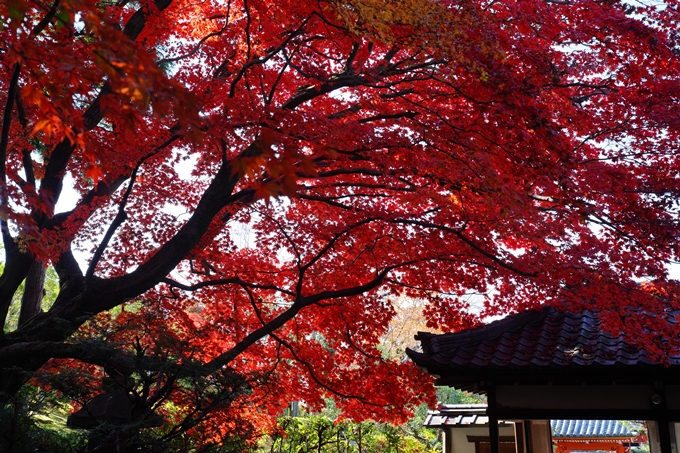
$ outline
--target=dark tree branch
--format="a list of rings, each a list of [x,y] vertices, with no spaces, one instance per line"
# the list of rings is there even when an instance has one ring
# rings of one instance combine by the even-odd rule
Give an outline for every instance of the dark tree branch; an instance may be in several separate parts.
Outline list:
[[[301,275],[325,255],[325,254],[331,250],[333,246],[337,243],[340,238],[348,234],[353,230],[362,226],[373,222],[378,219],[372,218],[368,218],[363,220],[352,225],[347,226],[344,230],[336,234],[327,242],[325,246],[320,249],[305,265],[301,267]]]
[[[346,117],[361,110],[361,103],[357,103],[343,110],[336,112],[327,116],[328,119],[334,119]]]
[[[126,174],[116,177],[108,181],[103,180],[98,183],[95,188],[91,190],[81,199],[73,210],[57,214],[53,218],[49,220],[45,227],[51,229],[57,228],[63,225],[78,209],[90,207],[96,198],[112,195],[129,177],[126,172]]]
[[[405,95],[414,93],[414,89],[410,88],[409,89],[405,89],[398,91],[392,91],[394,92],[380,94],[380,97],[384,99],[393,99],[405,96]]]
[[[529,272],[519,269],[503,260],[494,254],[486,250],[481,246],[465,236],[463,233],[463,229],[455,229],[441,225],[423,221],[415,220],[399,219],[392,222],[397,223],[418,226],[435,229],[453,234],[466,244],[479,253],[497,264],[503,268],[511,271],[523,277],[535,277],[539,275],[534,272]]]
[[[30,150],[24,149],[22,152],[22,165],[23,163],[26,178],[26,182],[35,190],[36,186],[35,181],[35,177],[34,172],[33,163]]]
[[[63,139],[54,149],[49,159],[41,185],[41,194],[45,194],[54,206],[62,190],[63,178],[63,172],[76,146],[67,139]],[[104,111],[101,104],[102,99],[107,95],[113,93],[112,87],[106,81],[98,94],[83,115],[83,124],[86,131],[94,129],[104,117]],[[125,35],[134,41],[142,31],[147,21],[147,13],[143,7],[136,11],[126,24],[123,31]],[[167,8],[173,0],[156,0],[155,5],[161,11]]]
[[[380,272],[375,278],[365,284],[333,291],[327,291],[306,297],[299,295],[297,299],[292,306],[271,320],[265,325],[257,329],[249,334],[232,348],[205,365],[206,370],[217,370],[227,365],[252,345],[261,339],[271,334],[283,326],[289,321],[295,318],[299,311],[306,307],[327,299],[334,299],[359,295],[374,289],[381,285],[386,276],[393,270],[399,267],[412,264],[413,263],[403,263],[402,265],[389,267]]]
[[[353,43],[352,48],[348,57],[345,64],[344,73],[349,73],[353,71],[353,70],[352,66],[361,47],[361,43],[360,42],[357,42]]]
[[[274,285],[264,285],[249,283],[237,277],[208,280],[190,285],[186,285],[166,277],[160,281],[174,288],[180,289],[184,291],[191,292],[199,290],[208,287],[221,286],[235,284],[247,289],[256,289],[271,290],[286,294],[292,297],[297,295],[293,292]]]
[[[132,40],[136,40],[136,39],[142,31],[146,25],[148,13],[143,6],[135,12],[125,25],[123,32],[127,36]],[[155,0],[154,3],[159,11],[163,11],[171,4],[172,0]]]
[[[227,11],[225,15],[224,14],[225,23],[220,30],[213,32],[209,33],[205,36],[195,45],[193,49],[186,53],[177,57],[167,58],[162,59],[157,62],[158,65],[174,62],[188,58],[196,54],[200,49],[205,42],[211,38],[222,35],[228,28],[230,20],[231,2],[230,0],[227,5]],[[236,55],[234,54],[230,57],[232,58]]]
[[[35,36],[39,35],[50,23],[55,16],[57,12],[60,5],[60,0],[55,0],[50,9],[40,22],[33,28],[32,33]]]
[[[7,148],[12,117],[13,108],[18,88],[18,82],[21,70],[21,66],[18,62],[13,65],[13,69],[7,94],[7,98],[3,114],[2,127],[2,131],[0,137],[0,205],[7,207],[6,180],[6,170]]]
[[[25,277],[30,265],[30,258],[27,253],[22,252],[9,231],[9,226],[6,215],[2,214],[0,218],[0,228],[5,249],[5,268],[0,279],[0,326],[4,327],[8,311],[14,294]],[[7,98],[2,121],[2,131],[0,135],[0,210],[8,209],[7,194],[7,178],[6,167],[8,139],[12,116],[13,106],[16,98],[18,87],[18,82],[21,70],[21,66],[17,61],[14,65],[7,94]],[[4,338],[4,331],[0,328],[0,340]]]
[[[384,176],[384,172],[368,168],[342,168],[340,169],[333,170],[322,172],[318,172],[318,177],[329,177],[342,175],[357,174],[361,174],[371,176]]]
[[[83,277],[81,269],[70,248],[60,254],[59,259],[55,262],[54,267],[62,283],[73,277]]]
[[[232,194],[240,177],[232,168],[231,163],[224,161],[213,180],[204,192],[192,216],[179,230],[176,234],[158,249],[156,253],[134,271],[123,276],[106,280],[96,279],[91,280],[91,291],[84,294],[79,303],[73,304],[68,313],[62,314],[69,319],[74,319],[89,313],[96,313],[113,307],[150,289],[169,274],[191,251],[201,239],[217,215],[224,207],[242,202],[252,192],[245,190]],[[256,140],[235,159],[249,158],[258,155],[262,152],[260,142]]]
[[[353,348],[366,358],[381,360],[382,357],[370,354],[365,351],[356,343],[352,337],[352,333],[348,322],[343,315],[343,319],[345,326],[345,338],[348,342],[352,348]]]
[[[277,77],[272,85],[268,95],[266,99],[266,104],[270,105],[276,92],[276,90],[284,74],[288,68],[289,66],[287,60],[286,62],[279,72],[278,71]]]
[[[253,66],[266,63],[268,61],[283,50],[290,43],[292,39],[300,35],[312,16],[307,17],[296,30],[292,31],[286,39],[278,46],[262,57],[250,58],[250,41],[249,37],[250,17],[247,11],[247,17],[248,23],[246,27],[248,46],[247,55],[246,57],[248,61],[244,64],[234,78],[230,86],[229,97],[233,97],[238,83],[245,74],[248,69]]]
[[[44,285],[46,273],[46,268],[44,262],[40,260],[35,260],[31,265],[26,277],[24,285],[24,292],[22,296],[18,324],[20,326],[24,325],[29,320],[41,312],[41,306],[42,300],[45,294]]]
[[[353,209],[353,207],[341,203],[334,200],[333,197],[315,196],[311,195],[297,194],[297,198],[309,200],[314,201],[318,201],[339,208],[343,209],[348,211]]]
[[[31,342],[22,342],[0,348],[0,362],[4,367],[17,366],[22,366],[27,357],[45,360],[51,358],[73,358],[84,362],[102,366],[133,371],[135,370],[134,363],[135,357],[120,350],[114,345],[104,341],[75,343],[66,343],[59,341],[35,341]]]
[[[318,97],[336,90],[342,88],[359,86],[365,84],[365,80],[361,77],[349,74],[342,74],[332,78],[328,81],[316,86],[310,86],[300,87],[292,97],[282,104],[281,108],[293,110],[302,104]]]
[[[287,349],[296,361],[304,366],[308,373],[308,374],[313,381],[322,388],[335,395],[347,399],[354,399],[362,401],[365,404],[379,407],[383,407],[369,401],[363,396],[357,395],[346,394],[337,390],[330,384],[325,383],[322,379],[318,377],[311,363],[301,358],[297,353],[291,344],[275,334],[272,333],[270,336]]]
[[[420,114],[417,112],[402,112],[400,113],[390,114],[378,115],[370,117],[364,118],[358,120],[359,123],[366,123],[370,122],[383,120],[394,119],[406,118],[413,119]]]
[[[127,219],[127,214],[125,210],[130,193],[134,184],[139,166],[137,166],[132,172],[128,186],[124,195],[120,203],[118,211],[114,219],[107,230],[102,240],[98,246],[87,269],[85,276],[88,283],[92,278],[96,268],[105,250],[118,227]]]
[[[172,135],[168,140],[140,159],[131,174],[130,181],[121,201],[119,207],[117,214],[107,231],[104,237],[95,252],[86,273],[86,280],[89,282],[94,274],[98,263],[113,235],[117,229],[127,218],[125,210],[128,200],[135,182],[138,171],[142,164],[148,159],[167,147],[180,137],[177,135]]]

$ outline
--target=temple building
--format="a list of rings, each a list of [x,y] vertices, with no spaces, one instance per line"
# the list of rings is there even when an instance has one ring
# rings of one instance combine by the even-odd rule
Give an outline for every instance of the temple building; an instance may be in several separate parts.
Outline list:
[[[623,337],[611,335],[602,330],[598,313],[593,311],[566,312],[546,308],[519,313],[473,329],[447,334],[419,333],[415,338],[421,341],[422,351],[407,350],[409,357],[419,366],[435,377],[435,384],[487,395],[489,453],[505,453],[506,422],[513,422],[515,452],[520,453],[553,453],[550,420],[643,420],[647,423],[651,453],[677,453],[676,440],[680,437],[680,398],[680,357],[671,357],[666,365],[654,361],[646,350],[626,342]]]

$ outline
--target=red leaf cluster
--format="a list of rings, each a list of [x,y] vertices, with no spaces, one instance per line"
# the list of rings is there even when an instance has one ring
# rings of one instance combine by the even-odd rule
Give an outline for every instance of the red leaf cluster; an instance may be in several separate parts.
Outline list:
[[[4,318],[33,262],[54,265],[63,289],[53,306],[0,339],[0,374],[36,370],[51,357],[68,357],[110,368],[113,364],[68,342],[110,335],[122,352],[165,350],[173,364],[200,363],[205,376],[229,370],[254,383],[250,401],[261,401],[268,417],[296,398],[318,408],[326,396],[335,397],[348,417],[403,420],[410,405],[430,392],[412,365],[383,359],[377,345],[394,314],[390,294],[424,299],[430,324],[440,329],[460,329],[497,315],[544,304],[605,309],[610,328],[626,332],[662,357],[677,348],[677,289],[666,273],[680,252],[678,240],[680,52],[676,1],[638,7],[626,2],[527,0],[518,1],[450,0],[208,1],[164,0],[110,3],[56,0],[0,4],[0,103],[4,108],[0,146],[0,217],[6,257],[0,284],[0,315]],[[139,306],[109,319],[110,325],[72,336],[83,323],[132,300]],[[59,213],[58,200],[76,197],[75,208]],[[11,395],[18,379],[4,379],[2,390]]]

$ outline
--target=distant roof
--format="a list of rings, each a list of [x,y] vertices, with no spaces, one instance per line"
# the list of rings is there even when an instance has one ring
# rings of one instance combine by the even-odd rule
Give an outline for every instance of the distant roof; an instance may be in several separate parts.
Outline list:
[[[583,438],[629,438],[636,437],[640,432],[639,426],[629,423],[624,423],[614,420],[552,420],[551,425],[553,438],[568,438],[572,439]]]
[[[551,420],[552,438],[559,439],[628,439],[636,437],[640,432],[640,427],[631,422],[622,422],[615,420]],[[442,428],[447,427],[463,428],[468,427],[482,427],[488,425],[489,418],[486,414],[487,404],[445,404],[434,410],[429,411],[424,423],[425,426]],[[510,424],[509,422],[501,421],[500,424]]]
[[[483,427],[489,424],[489,418],[486,414],[487,404],[454,404],[450,405],[442,405],[436,410],[429,411],[424,423],[425,426],[434,427]],[[508,422],[500,421],[500,425],[511,424]]]
[[[585,310],[579,313],[563,312],[550,308],[519,313],[480,327],[454,333],[443,334],[419,333],[415,338],[421,341],[422,352],[407,350],[409,357],[419,366],[440,377],[437,384],[469,389],[472,382],[482,380],[512,382],[532,380],[545,382],[614,381],[634,380],[642,375],[647,379],[652,371],[657,378],[671,376],[680,383],[680,367],[667,367],[653,361],[645,350],[627,343],[621,336],[613,336],[602,331],[598,312]],[[680,357],[672,357],[669,365],[680,365]]]

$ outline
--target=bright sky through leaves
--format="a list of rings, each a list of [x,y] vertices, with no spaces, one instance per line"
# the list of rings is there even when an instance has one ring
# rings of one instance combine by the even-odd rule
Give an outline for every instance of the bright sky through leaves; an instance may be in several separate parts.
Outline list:
[[[393,302],[401,296],[424,300],[427,323],[444,331],[465,328],[485,318],[543,305],[603,309],[609,327],[648,347],[661,360],[677,347],[677,282],[667,278],[667,267],[678,259],[680,36],[676,1],[665,2],[666,7],[626,2],[527,0],[516,1],[440,0],[225,1],[149,0],[126,2],[11,0],[0,5],[0,104],[3,108],[0,141],[0,217],[7,263],[0,279],[0,318],[23,296],[20,284],[26,279],[25,323],[0,338],[0,391],[8,398],[38,368],[59,379],[68,370],[83,369],[82,382],[97,382],[103,372],[132,376],[144,408],[169,412],[162,400],[184,409],[173,415],[177,427],[209,398],[201,386],[215,378],[237,396],[214,407],[220,423],[201,424],[207,436],[249,431],[248,419],[266,426],[289,400],[305,400],[314,409],[331,396],[348,417],[405,420],[413,403],[433,397],[430,384],[411,364],[383,358],[377,345],[396,314]],[[49,312],[39,314],[40,270],[49,264],[57,271],[61,291]],[[250,248],[232,233],[238,224],[251,227]],[[255,415],[247,408],[264,399],[271,413]],[[469,311],[469,294],[482,294],[481,311]],[[249,392],[236,392],[236,377],[248,383]],[[190,393],[178,384],[195,375]],[[160,369],[153,379],[142,382],[144,373]]]

